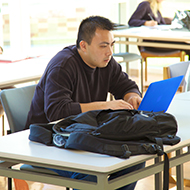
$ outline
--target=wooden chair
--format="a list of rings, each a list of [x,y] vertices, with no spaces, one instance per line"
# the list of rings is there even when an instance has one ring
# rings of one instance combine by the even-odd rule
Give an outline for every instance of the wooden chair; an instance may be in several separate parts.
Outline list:
[[[147,58],[162,57],[175,57],[180,58],[180,62],[185,61],[185,55],[186,55],[185,51],[178,50],[174,50],[163,52],[158,52],[150,50],[147,50],[147,49],[143,47],[139,47],[139,48],[143,62],[145,62],[145,81],[147,81]],[[171,24],[171,23],[173,19],[173,18],[164,17],[164,19],[166,23],[167,24]]]
[[[181,92],[189,91],[190,90],[189,86],[190,88],[190,82],[189,78],[190,74],[190,68],[189,64],[190,66],[190,61],[186,61],[188,62],[181,62],[174,64],[170,65],[167,67],[163,67],[163,79],[166,79],[176,77],[182,75],[184,75],[184,78],[180,85],[179,89],[177,89]]]
[[[144,63],[145,61],[145,80],[146,82],[148,78],[147,75],[147,58],[162,57],[175,57],[180,58],[181,63],[183,61],[185,61],[185,57],[186,53],[184,51],[176,50],[164,52],[158,52],[146,50],[145,48],[141,47],[139,47],[141,56],[143,60]]]

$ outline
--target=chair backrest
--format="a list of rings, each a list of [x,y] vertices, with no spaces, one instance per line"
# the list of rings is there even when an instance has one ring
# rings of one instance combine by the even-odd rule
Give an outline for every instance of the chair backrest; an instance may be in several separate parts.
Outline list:
[[[5,113],[7,117],[11,132],[11,133],[23,130],[25,128],[25,124],[27,119],[28,112],[30,108],[31,103],[34,93],[36,85],[30,85],[32,86],[27,86],[19,88],[7,89],[1,91],[0,94],[1,102],[3,106]]]
[[[180,86],[183,89],[180,91],[185,92],[183,91],[188,91],[187,87],[189,87],[190,89],[189,81],[190,83],[190,76],[189,78],[190,72],[189,74],[190,70],[189,71],[190,67],[190,61],[186,61],[188,62],[181,62],[174,64],[167,66],[169,67],[164,67],[163,70],[163,79],[166,79],[176,77],[182,75],[184,75],[184,78],[181,83]]]

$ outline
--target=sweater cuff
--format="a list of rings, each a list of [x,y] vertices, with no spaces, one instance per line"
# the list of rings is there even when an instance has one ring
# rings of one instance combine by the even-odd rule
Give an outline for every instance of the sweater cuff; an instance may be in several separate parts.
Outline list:
[[[71,109],[70,109],[71,111],[70,115],[74,115],[79,114],[82,112],[81,109],[80,104],[77,102],[73,102],[71,105]]]

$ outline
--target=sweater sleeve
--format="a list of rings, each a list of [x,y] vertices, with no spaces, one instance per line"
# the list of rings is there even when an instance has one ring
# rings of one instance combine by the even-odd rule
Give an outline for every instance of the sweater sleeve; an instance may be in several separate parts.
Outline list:
[[[122,72],[122,69],[120,65],[113,59],[113,65],[112,78],[110,79],[111,83],[110,88],[110,92],[114,95],[115,99],[123,99],[125,95],[126,94],[132,92],[139,94],[140,97],[141,95],[141,94],[137,85],[136,82],[130,79],[129,78],[128,74],[124,72]]]
[[[68,117],[66,116],[75,115],[81,113],[81,110],[79,102],[74,102],[71,97],[72,97],[72,92],[73,86],[72,82],[73,80],[66,70],[58,68],[54,68],[54,69],[50,71],[49,75],[47,77],[46,85],[44,95],[44,109],[46,116],[50,122],[51,121],[58,120],[58,119]]]
[[[128,22],[129,26],[140,26],[144,25],[144,24],[147,20],[151,20],[150,19],[148,15],[148,14],[153,11],[151,11],[149,2],[143,1],[145,2],[140,3],[135,11],[132,15]]]

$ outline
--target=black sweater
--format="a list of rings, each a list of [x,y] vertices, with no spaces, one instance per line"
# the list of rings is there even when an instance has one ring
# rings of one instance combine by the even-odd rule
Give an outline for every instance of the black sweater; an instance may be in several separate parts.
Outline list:
[[[140,94],[137,86],[135,82],[130,80],[126,74],[122,72],[121,67],[112,57],[108,65],[104,68],[97,68],[93,69],[86,65],[81,58],[77,50],[76,46],[70,46],[65,48],[61,51],[56,54],[50,61],[43,75],[36,88],[29,113],[26,125],[27,129],[31,123],[46,123],[60,119],[71,115],[75,115],[81,113],[80,103],[88,103],[96,101],[105,101],[107,97],[108,92],[111,92],[117,98],[122,99],[126,93],[131,92],[135,92]]]

